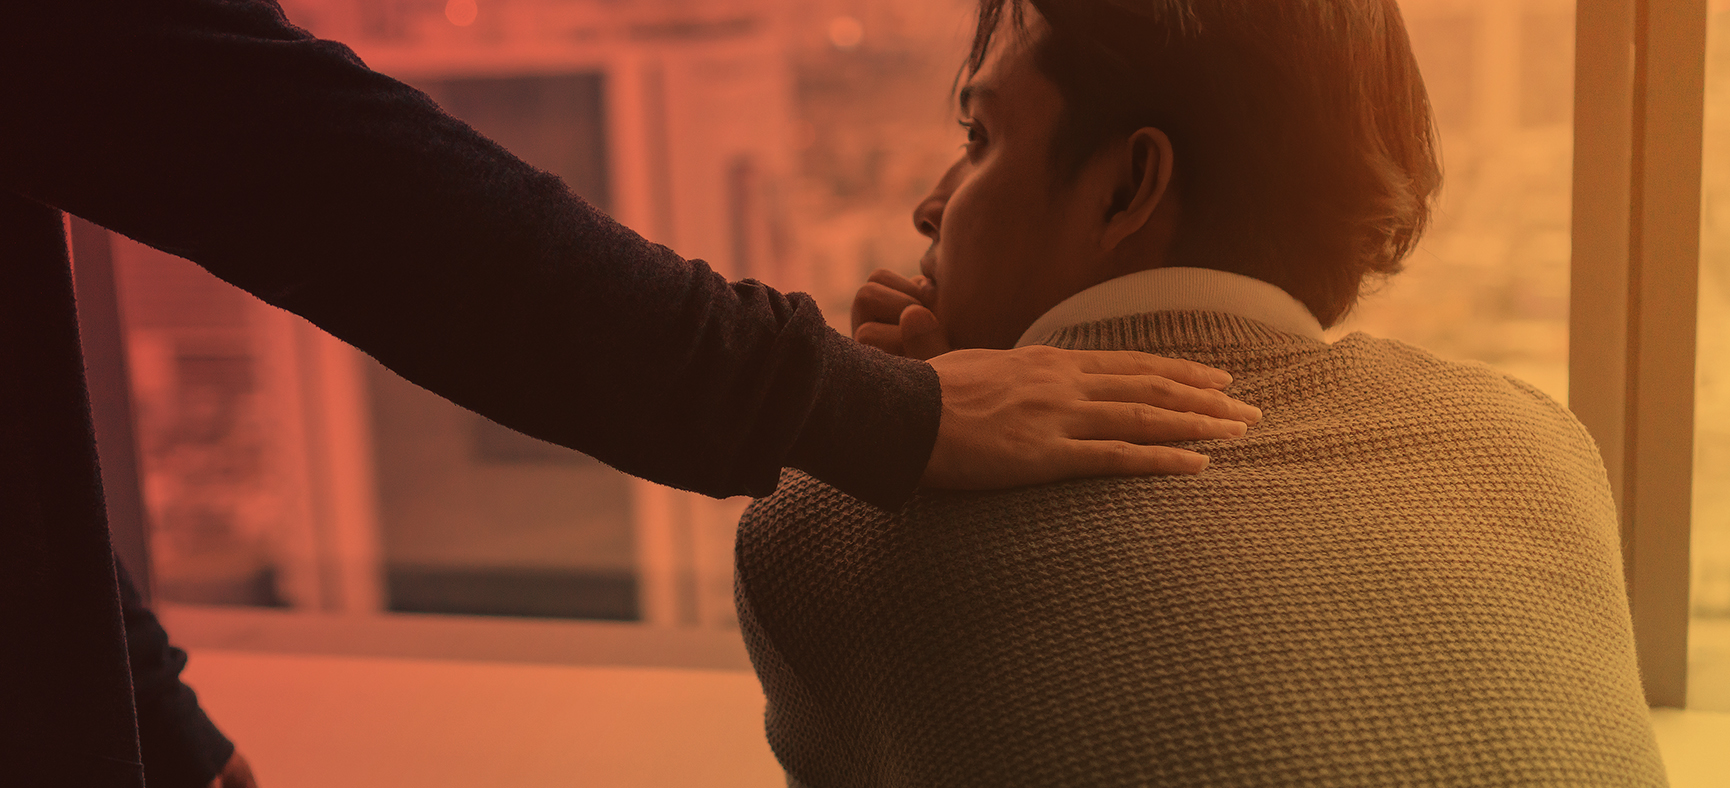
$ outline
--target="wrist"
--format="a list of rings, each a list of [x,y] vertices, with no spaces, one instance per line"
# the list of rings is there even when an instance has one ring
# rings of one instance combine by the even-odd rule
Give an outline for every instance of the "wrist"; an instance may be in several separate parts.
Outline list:
[[[927,363],[893,356],[831,332],[823,354],[824,366],[818,395],[787,463],[860,500],[888,510],[897,509],[913,496],[935,446],[942,404],[940,383],[935,370]]]

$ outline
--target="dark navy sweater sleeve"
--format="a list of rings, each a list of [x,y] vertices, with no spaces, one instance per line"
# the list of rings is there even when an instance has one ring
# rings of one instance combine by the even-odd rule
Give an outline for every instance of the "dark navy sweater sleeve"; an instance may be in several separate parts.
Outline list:
[[[798,467],[865,501],[893,508],[910,497],[935,441],[941,396],[932,368],[865,348],[829,329],[809,296],[783,294],[755,282],[730,283],[703,264],[646,241],[576,196],[558,178],[530,167],[436,107],[425,95],[365,67],[349,49],[298,30],[266,0],[59,0],[0,4],[0,157],[0,186],[199,263],[220,277],[347,340],[411,381],[517,430],[579,450],[642,478],[715,496],[768,494],[783,466]]]
[[[144,603],[122,565],[117,560],[121,605],[138,720],[139,742],[147,786],[151,788],[206,788],[233,755],[235,747],[202,711],[194,691],[179,679],[188,659],[184,651],[172,645],[154,613]]]

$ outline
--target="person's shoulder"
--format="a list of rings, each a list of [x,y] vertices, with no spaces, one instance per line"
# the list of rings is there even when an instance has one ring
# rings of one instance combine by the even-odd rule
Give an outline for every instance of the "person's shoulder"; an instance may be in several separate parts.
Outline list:
[[[853,497],[803,471],[786,467],[781,473],[777,486],[773,493],[753,500],[745,509],[742,519],[748,521],[781,518],[807,512],[822,511],[829,515],[849,515],[871,517],[885,516],[892,513]]]
[[[1570,409],[1543,388],[1515,374],[1481,361],[1445,358],[1429,350],[1400,340],[1370,336],[1359,332],[1333,343],[1333,353],[1361,362],[1353,365],[1396,398],[1424,402],[1457,424],[1496,430],[1510,437],[1529,435],[1551,448],[1565,448],[1596,460],[1598,448],[1587,430]]]
[[[736,552],[741,560],[751,555],[836,548],[831,542],[866,539],[870,533],[881,530],[903,510],[889,511],[854,497],[798,469],[783,469],[776,491],[752,501],[742,513],[736,537]]]
[[[1147,495],[1145,482],[1151,480],[1193,479],[1189,477],[1109,477],[1080,479],[991,491],[920,490],[903,506],[890,511],[861,501],[801,471],[790,469],[783,472],[775,493],[751,502],[742,515],[738,535],[741,553],[773,546],[777,550],[793,548],[850,552],[898,538],[909,528],[937,538],[943,534],[964,538],[965,534],[1018,528],[1020,524],[1051,523],[1094,508],[1103,501]]]
[[[1330,355],[1340,359],[1349,359],[1366,374],[1384,378],[1390,385],[1441,392],[1459,389],[1494,395],[1484,402],[1495,402],[1499,399],[1534,405],[1555,415],[1568,415],[1567,409],[1536,385],[1482,361],[1445,358],[1425,348],[1396,339],[1376,337],[1358,331],[1330,345]]]

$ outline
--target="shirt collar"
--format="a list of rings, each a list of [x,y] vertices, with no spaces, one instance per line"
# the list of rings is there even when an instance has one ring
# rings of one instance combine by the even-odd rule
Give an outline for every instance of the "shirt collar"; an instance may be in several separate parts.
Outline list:
[[[1243,275],[1216,270],[1188,267],[1168,267],[1141,271],[1103,282],[1065,299],[1036,320],[1019,339],[1017,347],[1041,343],[1059,330],[1070,326],[1157,311],[1202,311],[1226,313],[1265,324],[1277,330],[1324,342],[1322,325],[1302,303],[1275,285]]]

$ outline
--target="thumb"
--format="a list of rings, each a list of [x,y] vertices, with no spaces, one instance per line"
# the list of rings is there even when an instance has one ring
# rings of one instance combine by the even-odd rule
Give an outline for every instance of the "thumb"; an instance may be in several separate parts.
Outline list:
[[[903,347],[903,355],[913,359],[927,360],[950,351],[949,343],[944,330],[931,310],[921,305],[910,305],[902,311],[899,318]]]

